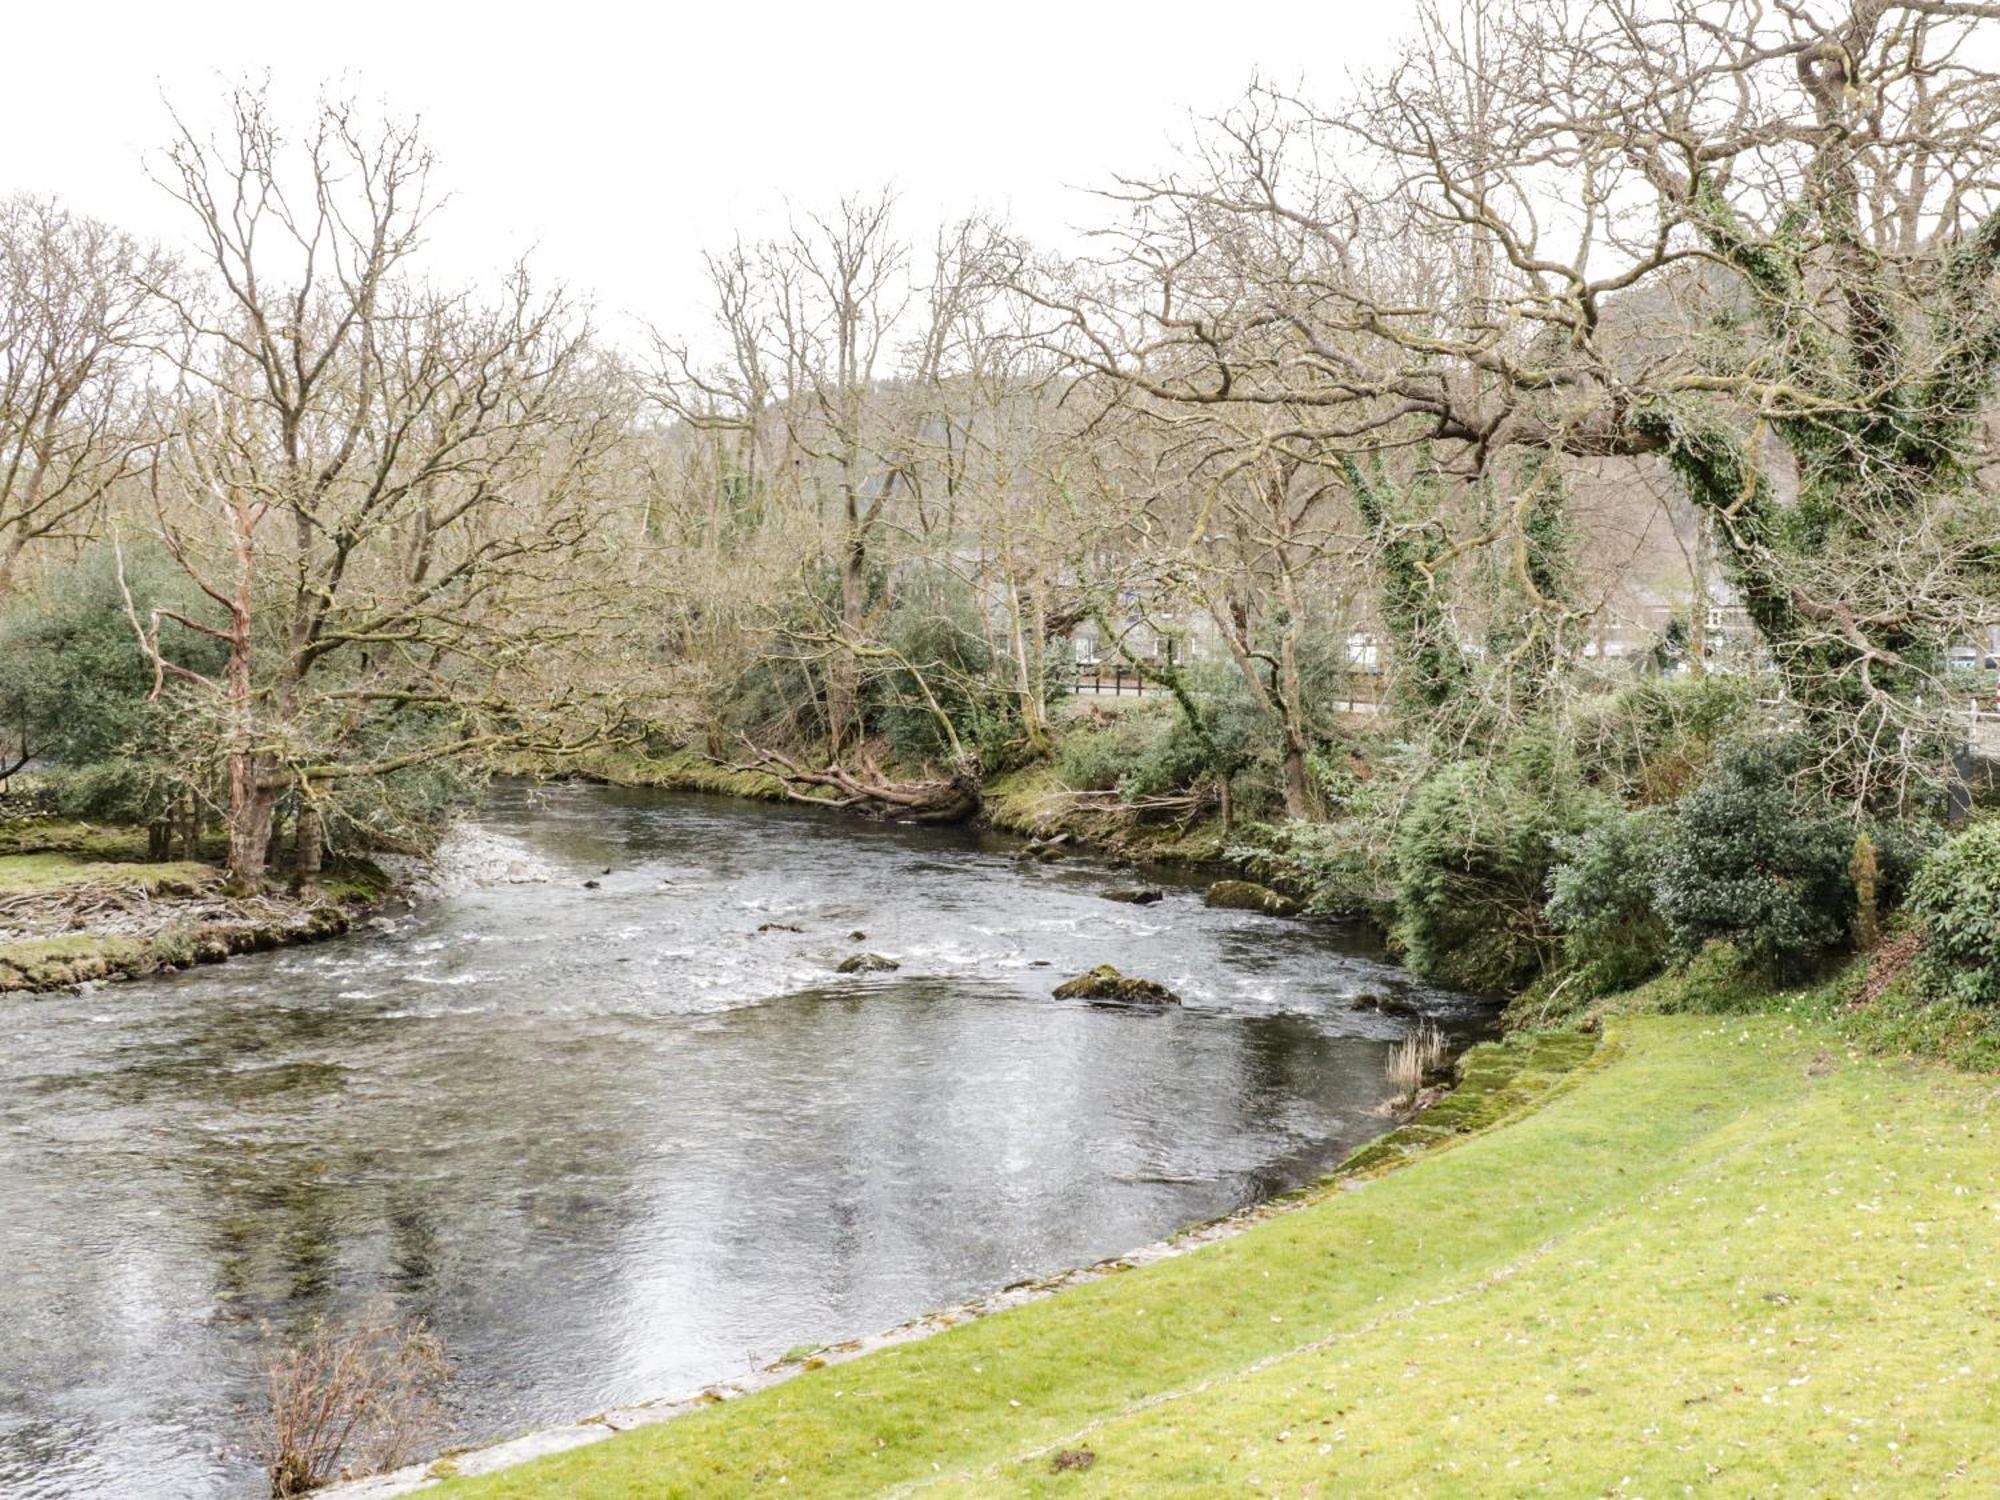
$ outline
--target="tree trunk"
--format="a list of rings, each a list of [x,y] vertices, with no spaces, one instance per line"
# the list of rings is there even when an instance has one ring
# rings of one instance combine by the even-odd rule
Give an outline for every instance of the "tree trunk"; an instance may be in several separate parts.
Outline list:
[[[26,543],[25,528],[0,546],[0,599],[6,598],[12,589],[14,576],[19,556]]]
[[[1038,753],[1045,749],[1049,739],[1046,715],[1042,700],[1042,674],[1030,644],[1032,636],[1025,626],[1020,587],[1010,578],[1008,586],[1011,645],[1016,673],[1016,691],[1020,705],[1024,738],[1031,751]],[[1039,589],[1034,597],[1039,600]]]
[[[295,822],[294,871],[304,880],[313,880],[322,872],[324,852],[324,833],[323,820],[318,808],[308,799],[302,803]]]
[[[274,803],[274,810],[270,820],[270,827],[266,845],[265,866],[267,871],[282,866],[286,850],[285,821],[283,813],[277,810]]]
[[[1314,800],[1307,769],[1306,747],[1294,737],[1288,725],[1283,764],[1285,805],[1288,817],[1302,820],[1311,818],[1314,813]]]
[[[859,535],[851,533],[841,553],[841,609],[842,641],[836,645],[828,659],[827,674],[828,741],[830,754],[837,758],[848,741],[850,728],[856,730],[853,738],[860,738],[855,721],[858,692],[856,663],[848,644],[860,639],[865,611],[865,546]]]
[[[240,507],[235,511],[237,575],[228,635],[229,651],[225,677],[225,696],[229,717],[227,832],[228,846],[227,871],[230,884],[245,893],[260,888],[266,872],[277,789],[269,784],[256,747],[255,705],[252,669],[251,582],[252,546],[247,514]]]
[[[1698,677],[1705,675],[1708,647],[1708,618],[1710,583],[1711,533],[1707,511],[1697,508],[1695,512],[1696,531],[1693,578],[1693,601],[1691,606],[1688,637],[1688,651],[1691,675]]]
[[[267,856],[278,794],[261,783],[247,754],[230,756],[230,802],[227,820],[228,842],[228,875],[230,884],[243,893],[257,890],[262,884],[267,870]]]
[[[1288,567],[1281,576],[1282,592],[1288,619],[1280,641],[1277,703],[1285,749],[1283,763],[1286,809],[1289,817],[1303,821],[1318,815],[1317,798],[1308,773],[1307,761],[1310,739],[1305,714],[1305,689],[1299,668],[1297,646],[1304,619],[1292,574]]]
[[[756,770],[781,780],[789,797],[819,806],[848,808],[867,815],[928,823],[964,823],[978,817],[982,807],[983,769],[975,753],[960,757],[944,777],[921,780],[890,779],[865,752],[853,768],[836,762],[824,768],[809,767],[779,751],[757,747],[744,742],[757,758],[753,763],[732,767],[739,770]]]

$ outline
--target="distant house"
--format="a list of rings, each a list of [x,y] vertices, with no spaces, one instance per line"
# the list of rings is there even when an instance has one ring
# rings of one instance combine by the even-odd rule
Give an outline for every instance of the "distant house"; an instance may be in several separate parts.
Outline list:
[[[1684,660],[1691,643],[1694,609],[1700,607],[1707,663],[1720,666],[1744,659],[1755,650],[1756,633],[1745,609],[1728,585],[1711,582],[1708,601],[1698,606],[1686,596],[1640,586],[1626,586],[1599,614],[1581,653],[1585,660],[1611,662],[1652,657],[1664,646]]]

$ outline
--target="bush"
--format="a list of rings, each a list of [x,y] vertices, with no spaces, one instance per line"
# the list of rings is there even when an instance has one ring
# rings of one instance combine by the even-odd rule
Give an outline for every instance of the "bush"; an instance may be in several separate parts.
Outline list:
[[[394,851],[429,850],[458,815],[476,805],[486,786],[479,768],[460,759],[442,758],[377,776],[361,776],[328,783],[322,788],[320,802],[327,851],[385,850]]]
[[[1232,667],[1204,664],[1186,670],[1185,679],[1208,724],[1209,740],[1205,743],[1179,704],[1163,694],[1113,712],[1111,723],[1066,735],[1056,749],[1055,764],[1064,782],[1077,790],[1116,791],[1125,801],[1183,793],[1228,776],[1238,809],[1248,815],[1272,802],[1277,784],[1275,756],[1262,723]]]
[[[316,1321],[302,1340],[275,1348],[266,1359],[269,1434],[264,1445],[273,1496],[280,1500],[305,1494],[339,1478],[382,1471],[406,1462],[418,1448],[441,1437],[446,1421],[444,1393],[450,1370],[441,1341],[421,1324],[399,1323],[378,1309],[347,1331]]]
[[[1367,916],[1388,927],[1394,920],[1393,824],[1407,773],[1393,747],[1370,747],[1374,758],[1369,764],[1316,751],[1307,761],[1329,821],[1287,819],[1275,823],[1246,825],[1225,855],[1264,881],[1301,894],[1309,912],[1345,917]]]
[[[1872,844],[1876,871],[1876,893],[1881,910],[1886,913],[1902,905],[1906,900],[1917,873],[1942,842],[1943,830],[1934,821],[1880,820],[1867,824],[1865,832]]]
[[[157,754],[176,760],[162,748],[181,709],[178,684],[169,677],[161,700],[153,699],[154,671],[132,629],[120,585],[118,558],[101,546],[59,572],[44,590],[18,593],[0,605],[0,767],[24,751],[44,766],[83,767]],[[187,583],[159,551],[139,548],[125,555],[125,583],[142,618],[155,607],[172,607],[199,618],[214,611],[188,596]],[[222,647],[210,638],[184,630],[169,633],[164,644],[180,664],[213,676],[221,669]]]
[[[1008,685],[995,676],[996,664],[981,627],[977,603],[961,580],[929,574],[912,581],[899,596],[884,630],[884,641],[908,666],[899,665],[870,677],[867,691],[868,727],[884,736],[896,761],[911,766],[950,760],[951,746],[937,714],[945,715],[964,750],[976,751],[987,764],[998,764],[1019,729],[1018,703]]]
[[[1602,995],[1634,986],[1665,966],[1669,933],[1655,906],[1655,850],[1665,821],[1658,811],[1611,812],[1579,834],[1558,837],[1555,842],[1560,861],[1550,878],[1547,920],[1561,935],[1565,963],[1586,995]]]
[[[774,617],[768,640],[718,680],[711,707],[721,739],[733,747],[740,736],[759,744],[817,745],[825,741],[828,725],[823,659],[813,640],[825,634],[828,621],[839,617],[840,580],[833,566],[822,564],[807,569],[796,592],[783,600]],[[879,585],[879,577],[870,580],[871,592]]]
[[[1742,954],[1732,943],[1717,941],[1707,944],[1689,958],[1684,967],[1664,983],[1659,1006],[1666,1013],[1729,1014],[1769,1007],[1769,989],[1755,977]]]
[[[40,774],[35,784],[43,806],[55,816],[101,822],[144,824],[164,816],[183,790],[183,777],[153,757],[135,757],[70,767],[59,767]]]
[[[1054,752],[1054,766],[1065,785],[1078,791],[1119,792],[1138,767],[1147,767],[1141,779],[1150,784],[1160,778],[1154,767],[1170,763],[1182,753],[1172,744],[1178,737],[1192,738],[1185,729],[1179,708],[1165,699],[1154,699],[1118,711],[1100,725],[1077,724],[1060,738]]]
[[[1319,915],[1378,917],[1386,923],[1393,921],[1393,872],[1384,853],[1380,822],[1345,818],[1335,822],[1289,820],[1274,824],[1253,824],[1241,830],[1239,841],[1226,848],[1225,856],[1264,882],[1301,893],[1307,910]]]
[[[1718,743],[1756,715],[1755,683],[1742,676],[1710,674],[1700,678],[1642,678],[1611,692],[1586,699],[1570,712],[1567,730],[1586,781],[1626,801],[1650,804],[1668,802],[1681,795],[1713,757]]]
[[[1395,832],[1398,919],[1394,934],[1412,969],[1426,977],[1468,988],[1492,990],[1517,988],[1531,980],[1553,954],[1555,939],[1542,907],[1561,835],[1577,831],[1586,822],[1588,806],[1545,750],[1532,748],[1497,762],[1457,762],[1421,785]]]
[[[1908,906],[1924,933],[1924,971],[1952,998],[1968,1004],[1990,1005],[2000,1000],[2000,819],[1978,822],[1944,843],[1923,863],[1910,888]]]
[[[1748,966],[1772,979],[1797,978],[1845,944],[1855,905],[1849,866],[1854,834],[1852,824],[1797,785],[1797,748],[1788,741],[1750,741],[1726,752],[1675,808],[1659,852],[1655,889],[1657,905],[1677,952],[1690,957],[1714,939],[1732,943]]]

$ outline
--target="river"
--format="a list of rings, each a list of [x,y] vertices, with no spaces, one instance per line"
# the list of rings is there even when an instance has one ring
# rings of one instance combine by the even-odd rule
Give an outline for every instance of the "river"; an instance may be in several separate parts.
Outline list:
[[[867,824],[812,810],[581,786],[499,792],[481,824],[553,871],[545,883],[491,883],[432,900],[384,930],[134,983],[0,1003],[0,1496],[257,1496],[258,1353],[263,1339],[387,1300],[441,1332],[457,1368],[450,1395],[459,1440],[496,1437],[738,1374],[799,1344],[866,1333],[980,1292],[1122,1251],[1303,1182],[1382,1126],[1385,1058],[1408,1022],[1350,1008],[1363,990],[1406,996],[1462,1031],[1482,1024],[1478,1006],[1414,982],[1356,930],[1203,908],[1194,880],[1146,871],[1167,898],[1142,908],[1100,894],[1133,876],[1087,857],[1022,864],[1008,845],[959,831]],[[1053,1000],[1059,979],[1103,961],[1171,985],[1186,1003],[1161,1014]],[[862,949],[898,959],[895,973],[842,978],[834,963]]]

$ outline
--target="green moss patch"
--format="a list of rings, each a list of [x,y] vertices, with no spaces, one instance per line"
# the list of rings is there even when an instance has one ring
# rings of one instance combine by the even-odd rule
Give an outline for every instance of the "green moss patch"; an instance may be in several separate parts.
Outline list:
[[[49,853],[64,853],[84,859],[107,861],[144,861],[147,851],[147,838],[143,828],[99,825],[71,819],[39,818],[0,819],[0,856]]]
[[[682,750],[659,758],[628,751],[607,751],[584,759],[577,767],[584,776],[616,785],[646,787],[740,797],[755,800],[785,800],[788,794],[784,783],[778,778],[759,771],[734,769],[717,763],[691,750]]]
[[[152,942],[145,938],[98,935],[76,935],[0,944],[0,991],[58,988],[135,972],[144,972],[157,966]]]
[[[1448,1094],[1406,1124],[1359,1149],[1341,1164],[1342,1173],[1367,1172],[1394,1165],[1449,1139],[1488,1129],[1532,1108],[1598,1049],[1598,1038],[1571,1030],[1516,1034],[1468,1049],[1458,1060],[1456,1082]]]
[[[81,857],[71,852],[43,852],[0,856],[0,894],[59,891],[89,887],[143,887],[148,896],[190,895],[216,880],[216,872],[209,866],[193,862],[146,863],[105,861]]]
[[[1051,762],[1044,760],[992,777],[982,787],[982,817],[986,825],[1004,833],[1045,837],[1061,833],[1148,862],[1188,864],[1224,863],[1225,835],[1219,818],[1207,817],[1188,822],[1147,822],[1128,807],[1078,806],[1075,795]]]

